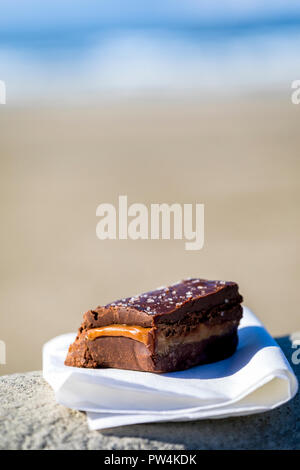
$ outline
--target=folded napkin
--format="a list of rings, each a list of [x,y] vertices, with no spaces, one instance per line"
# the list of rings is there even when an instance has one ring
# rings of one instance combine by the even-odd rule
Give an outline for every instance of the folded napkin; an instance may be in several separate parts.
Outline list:
[[[263,412],[277,407],[291,399],[297,393],[298,382],[289,364],[279,346],[268,333],[262,324],[248,308],[244,307],[243,317],[239,329],[239,346],[234,355],[227,359],[215,363],[193,367],[184,371],[161,374],[113,369],[88,369],[68,367],[63,364],[70,344],[77,334],[67,334],[54,338],[43,346],[43,376],[54,390],[57,402],[70,408],[87,412],[89,429],[102,429],[138,423],[170,421],[183,421],[212,418],[219,418]]]

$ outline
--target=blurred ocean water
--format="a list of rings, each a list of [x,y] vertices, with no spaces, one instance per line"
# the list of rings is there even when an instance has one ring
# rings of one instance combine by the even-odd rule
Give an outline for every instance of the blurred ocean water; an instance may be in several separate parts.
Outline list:
[[[153,3],[153,10],[134,1],[124,2],[113,1],[108,4],[101,2],[41,2],[51,10],[41,9],[36,1],[14,2],[2,1],[2,14],[0,22],[0,79],[6,80],[8,103],[38,99],[49,100],[87,100],[99,96],[113,96],[139,94],[188,95],[218,95],[256,91],[289,91],[292,80],[299,78],[300,18],[300,4],[292,1],[271,3],[267,1],[263,7],[257,2],[245,2],[243,8],[236,1],[214,2],[197,2],[190,0],[183,6],[180,2]]]

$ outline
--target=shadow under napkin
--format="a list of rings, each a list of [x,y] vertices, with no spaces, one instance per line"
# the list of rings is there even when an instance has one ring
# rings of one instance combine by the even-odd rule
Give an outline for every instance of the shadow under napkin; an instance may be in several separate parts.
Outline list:
[[[129,437],[138,437],[173,444],[180,444],[185,450],[208,449],[215,450],[226,449],[300,449],[300,427],[297,421],[300,411],[300,397],[299,392],[292,400],[282,406],[271,411],[253,415],[214,420],[202,420],[186,422],[172,422],[139,424],[103,430],[97,432],[107,436]],[[275,338],[289,361],[293,351],[289,337]],[[262,334],[262,328],[256,327],[245,327],[240,330],[240,334]],[[255,352],[248,341],[245,340],[243,345],[245,356],[249,361]],[[291,364],[291,366],[300,381],[300,365]],[[269,340],[269,345],[273,347],[276,342]]]

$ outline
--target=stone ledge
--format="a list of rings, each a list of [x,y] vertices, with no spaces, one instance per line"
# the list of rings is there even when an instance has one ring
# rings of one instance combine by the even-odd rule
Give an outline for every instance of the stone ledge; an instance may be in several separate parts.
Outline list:
[[[103,449],[107,450],[136,449],[154,450],[183,449],[300,449],[300,428],[299,424],[300,406],[299,394],[290,402],[273,411],[250,416],[213,420],[207,420],[182,423],[142,424],[123,427],[102,431],[89,431],[84,413],[70,410],[56,403],[50,386],[43,380],[41,371],[0,377],[0,449]],[[289,360],[293,351],[288,337],[276,339]],[[300,380],[300,364],[292,367]]]

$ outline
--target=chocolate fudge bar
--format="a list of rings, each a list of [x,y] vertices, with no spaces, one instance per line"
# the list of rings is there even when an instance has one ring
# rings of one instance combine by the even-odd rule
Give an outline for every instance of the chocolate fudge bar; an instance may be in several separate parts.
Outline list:
[[[98,368],[118,368],[161,373],[186,369],[196,365],[217,361],[226,358],[234,353],[238,343],[237,328],[242,315],[241,303],[243,299],[239,293],[237,284],[233,282],[213,281],[202,279],[186,279],[168,287],[164,287],[132,297],[122,299],[86,312],[74,343],[70,345],[65,365],[75,367]]]

